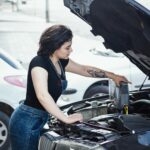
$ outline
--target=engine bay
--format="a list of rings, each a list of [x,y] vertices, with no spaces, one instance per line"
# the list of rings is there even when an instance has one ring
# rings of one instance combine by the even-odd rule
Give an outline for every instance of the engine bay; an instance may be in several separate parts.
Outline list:
[[[137,92],[135,91],[129,94],[124,88],[123,91],[119,91],[113,98],[108,95],[99,97],[91,98],[62,107],[62,109],[67,116],[74,113],[81,113],[83,116],[83,122],[79,122],[72,124],[65,124],[59,121],[54,117],[52,115],[49,125],[49,130],[46,134],[51,140],[51,144],[56,146],[63,145],[67,146],[70,145],[77,147],[88,149],[98,148],[98,147],[102,146],[103,148],[108,146],[108,141],[117,141],[123,138],[128,137],[133,137],[134,141],[139,144],[138,138],[139,134],[144,132],[150,131],[150,91],[148,90],[139,91]],[[140,144],[145,146],[145,143]],[[150,142],[148,142],[149,147],[150,146]],[[122,94],[128,94],[123,96]],[[45,139],[42,141],[46,141]],[[117,96],[117,102],[116,98]],[[150,138],[150,133],[149,136]],[[41,138],[42,139],[45,137]],[[68,148],[63,148],[66,149]]]

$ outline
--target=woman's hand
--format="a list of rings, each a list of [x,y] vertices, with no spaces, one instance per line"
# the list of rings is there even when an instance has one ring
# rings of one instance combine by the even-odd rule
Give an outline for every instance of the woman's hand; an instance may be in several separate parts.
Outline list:
[[[126,79],[126,77],[119,75],[114,74],[112,78],[112,80],[117,84],[115,85],[120,86],[120,82],[124,82],[132,84],[131,83],[131,82]]]
[[[71,124],[79,121],[80,122],[84,121],[83,120],[83,118],[82,114],[78,113],[73,113],[75,114],[72,114],[68,116],[66,121],[64,122],[67,124]]]

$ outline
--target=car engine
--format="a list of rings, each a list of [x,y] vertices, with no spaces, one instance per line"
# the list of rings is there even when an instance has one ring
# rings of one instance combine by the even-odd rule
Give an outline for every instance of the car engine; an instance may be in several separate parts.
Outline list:
[[[118,87],[111,85],[114,83],[110,83],[111,87],[109,90],[109,95],[101,97],[91,98],[62,107],[62,109],[66,115],[77,113],[81,113],[84,119],[83,122],[79,122],[72,124],[68,125],[63,123],[52,117],[49,123],[49,127],[48,131],[41,136],[39,146],[41,150],[47,150],[47,146],[52,150],[98,150],[108,149],[112,150],[122,150],[129,149],[125,146],[132,142],[132,145],[138,145],[137,150],[144,149],[150,149],[150,141],[146,139],[150,138],[150,92],[149,90],[135,91],[129,94],[128,88],[127,84],[123,83]]]

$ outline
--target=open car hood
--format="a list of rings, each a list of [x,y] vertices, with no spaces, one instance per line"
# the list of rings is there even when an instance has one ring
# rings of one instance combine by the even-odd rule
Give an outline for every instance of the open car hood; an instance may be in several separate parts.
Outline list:
[[[91,25],[92,29],[92,33],[95,35],[99,35],[103,37],[105,41],[104,44],[107,49],[111,49],[116,52],[121,52],[125,55],[141,70],[147,75],[150,76],[150,11],[135,1],[133,0],[64,0],[64,5],[69,8],[70,8],[70,10],[81,18],[89,24]]]

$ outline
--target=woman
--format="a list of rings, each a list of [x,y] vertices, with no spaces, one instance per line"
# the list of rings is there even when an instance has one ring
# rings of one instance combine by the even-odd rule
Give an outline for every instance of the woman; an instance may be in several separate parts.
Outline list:
[[[69,60],[69,56],[72,51],[71,44],[72,46],[72,39],[73,35],[71,30],[65,26],[61,25],[54,25],[47,29],[41,36],[39,43],[39,49],[36,56],[32,59],[30,63],[28,73],[27,88],[26,101],[17,108],[12,115],[10,122],[9,130],[12,148],[12,150],[38,150],[38,142],[41,130],[46,122],[48,118],[48,114],[51,114],[61,121],[67,124],[70,124],[78,121],[82,121],[82,115],[77,113],[68,116],[64,115],[62,111],[58,107],[56,104],[57,99],[58,99],[62,92],[67,86],[67,81],[65,75],[65,71],[66,71],[82,75],[88,77],[95,77],[103,78],[107,77],[113,79],[118,86],[121,81],[128,82],[126,78],[94,67],[82,65],[79,64],[70,59]]]

